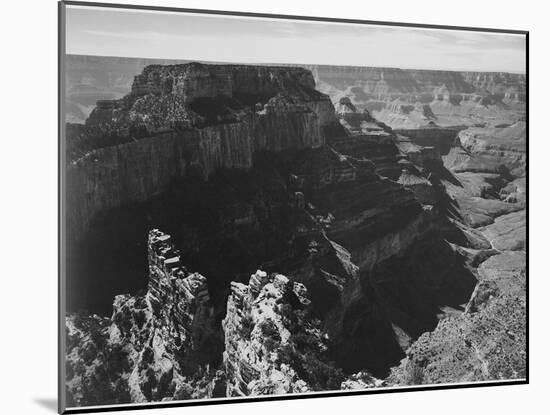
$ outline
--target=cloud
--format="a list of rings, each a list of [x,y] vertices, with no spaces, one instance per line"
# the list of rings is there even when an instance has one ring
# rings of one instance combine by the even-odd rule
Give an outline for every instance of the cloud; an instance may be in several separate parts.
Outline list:
[[[319,22],[174,13],[69,7],[67,14],[67,53],[81,54],[221,61],[252,63],[296,63],[371,66],[389,66],[401,68],[521,72],[525,70],[525,36],[491,33]]]

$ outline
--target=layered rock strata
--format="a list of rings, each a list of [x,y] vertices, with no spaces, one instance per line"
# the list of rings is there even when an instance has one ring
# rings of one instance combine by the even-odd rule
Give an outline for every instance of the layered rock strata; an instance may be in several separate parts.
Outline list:
[[[120,208],[107,224],[130,215],[142,227],[161,222],[174,230],[175,238],[153,230],[147,238],[148,272],[147,294],[116,296],[112,318],[69,316],[68,391],[77,406],[97,402],[136,401],[272,394],[519,377],[524,376],[524,319],[525,179],[521,167],[526,161],[514,139],[522,123],[481,130],[477,127],[465,129],[454,139],[458,129],[438,127],[443,106],[456,104],[448,90],[471,94],[506,81],[511,89],[521,87],[521,78],[484,80],[454,73],[414,73],[404,82],[398,70],[388,74],[366,70],[367,76],[380,77],[372,91],[382,97],[401,89],[399,100],[435,100],[440,104],[398,110],[407,116],[418,110],[431,124],[421,130],[407,129],[398,134],[349,96],[339,98],[334,109],[326,96],[315,91],[312,74],[300,68],[188,65],[148,67],[135,81],[131,93],[121,100],[100,102],[84,128],[93,150],[68,166],[73,180],[76,232],[83,234],[94,218],[111,215],[115,206]],[[181,263],[191,264],[209,279],[188,271]],[[499,150],[507,155],[499,162]]]
[[[453,222],[459,226],[469,242],[462,247],[455,246],[463,255],[469,267],[473,268],[477,283],[462,313],[445,313],[435,330],[424,333],[407,349],[406,356],[385,381],[390,385],[401,385],[483,381],[526,378],[526,251],[525,173],[526,161],[525,124],[521,121],[513,124],[490,128],[470,128],[460,132],[448,155],[443,156],[444,163],[451,173],[438,177],[449,202],[448,214],[458,219]]]
[[[299,68],[256,67],[218,65],[187,64],[168,66],[148,66],[134,81],[132,92],[116,102],[101,101],[87,120],[85,130],[77,132],[76,137],[68,137],[69,152],[80,155],[67,166],[67,230],[70,241],[78,241],[93,219],[102,212],[131,203],[142,202],[165,191],[172,181],[193,173],[206,179],[218,168],[250,169],[256,152],[295,150],[322,146],[326,140],[324,130],[338,125],[329,98],[314,89],[314,82],[310,72]]]
[[[379,120],[396,129],[416,129],[428,127],[434,123],[444,127],[474,126],[487,124],[496,125],[513,122],[521,119],[525,112],[526,80],[525,74],[457,72],[449,71],[409,70],[390,68],[318,66],[310,66],[320,90],[328,94],[335,103],[343,97],[349,98],[355,105],[368,110]]]
[[[158,401],[166,399],[184,399],[216,396],[220,374],[209,369],[209,365],[215,363],[221,346],[221,336],[215,328],[212,309],[204,276],[188,272],[179,262],[179,256],[170,241],[170,236],[153,229],[149,235],[149,287],[144,295],[120,295],[114,298],[112,317],[107,318],[74,314],[67,317],[67,396],[71,406]]]
[[[227,396],[292,393],[303,393],[319,387],[327,388],[331,385],[317,385],[318,379],[312,379],[316,374],[307,369],[316,363],[326,365],[318,359],[327,351],[326,339],[319,330],[319,323],[308,317],[308,308],[311,303],[307,295],[307,290],[302,284],[290,281],[287,277],[279,274],[269,276],[262,270],[251,276],[248,286],[237,282],[231,284],[231,293],[228,299],[226,316],[222,323],[225,336],[224,367],[228,379],[227,388]],[[343,379],[343,375],[334,368],[327,366],[326,370],[335,372],[334,379],[326,380],[335,388]]]
[[[460,132],[455,143],[448,154],[443,157],[445,167],[454,173],[454,178],[443,181],[447,192],[456,203],[458,208],[467,224],[476,227],[489,225],[499,216],[525,209],[526,200],[525,193],[525,178],[527,161],[526,156],[526,127],[525,122],[521,121],[511,125],[492,128],[470,128]]]
[[[526,308],[525,287],[526,281],[524,253],[502,253],[487,259],[479,268],[480,280],[475,289],[464,313],[448,317],[442,320],[434,331],[423,334],[407,352],[407,357],[393,370],[387,381],[389,385],[433,384],[455,382],[468,382],[510,379],[520,379],[526,377],[526,325],[525,312]]]
[[[526,76],[521,74],[476,72],[462,72],[419,70],[406,70],[395,68],[379,68],[340,66],[306,65],[306,69],[311,70],[320,90],[338,99],[344,95],[352,97],[358,102],[371,101],[370,107],[383,106],[385,101],[399,97],[409,101],[411,95],[423,102],[433,101],[429,105],[436,104],[433,100],[434,96],[441,98],[442,106],[462,101],[482,102],[484,97],[489,96],[500,100],[508,106],[519,106],[525,101]],[[67,102],[68,122],[83,122],[94,108],[97,100],[103,99],[122,98],[131,88],[135,74],[140,72],[148,65],[163,65],[184,64],[186,61],[72,55],[68,55],[66,61],[66,70],[68,81],[68,93]],[[450,96],[445,102],[442,85],[446,86]],[[142,82],[147,83],[147,77]]]

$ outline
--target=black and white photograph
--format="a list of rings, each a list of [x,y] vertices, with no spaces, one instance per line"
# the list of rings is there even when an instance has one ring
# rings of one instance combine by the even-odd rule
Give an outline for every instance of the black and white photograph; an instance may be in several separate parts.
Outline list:
[[[60,410],[89,410],[220,402],[362,394],[468,386],[507,385],[528,383],[527,311],[528,295],[528,31],[443,27],[369,21],[90,4],[69,1],[59,3],[60,23],[60,363]]]

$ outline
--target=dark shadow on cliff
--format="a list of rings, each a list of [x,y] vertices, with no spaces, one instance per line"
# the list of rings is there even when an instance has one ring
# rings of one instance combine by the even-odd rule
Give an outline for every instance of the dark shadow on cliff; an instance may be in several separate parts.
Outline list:
[[[335,346],[334,357],[337,362],[346,372],[351,373],[366,369],[378,377],[386,377],[391,367],[398,364],[409,344],[423,333],[434,330],[440,318],[449,310],[463,310],[463,306],[469,299],[477,282],[472,270],[467,266],[465,258],[435,232],[414,243],[409,249],[398,256],[391,257],[375,265],[372,270],[360,272],[360,291],[352,295],[349,304],[344,304],[341,332],[336,335],[338,341]]]
[[[303,218],[296,216],[289,203],[284,160],[278,155],[268,153],[258,156],[254,168],[248,172],[236,170],[220,170],[205,182],[198,173],[173,183],[169,191],[147,202],[114,209],[95,219],[86,235],[78,245],[68,248],[68,311],[75,311],[84,309],[105,316],[110,315],[113,296],[126,293],[134,294],[147,286],[147,232],[154,227],[170,233],[182,255],[182,262],[188,270],[198,272],[207,277],[210,293],[214,302],[222,312],[229,281],[248,278],[262,262],[270,260],[288,248],[288,242],[297,225]]]
[[[377,295],[374,289],[370,284],[366,284],[363,290],[362,296],[345,307],[341,330],[334,346],[333,356],[337,363],[346,373],[351,373],[366,369],[377,377],[385,377],[389,372],[389,368],[397,364],[405,356],[403,351],[400,347],[392,327],[390,318],[381,300]]]

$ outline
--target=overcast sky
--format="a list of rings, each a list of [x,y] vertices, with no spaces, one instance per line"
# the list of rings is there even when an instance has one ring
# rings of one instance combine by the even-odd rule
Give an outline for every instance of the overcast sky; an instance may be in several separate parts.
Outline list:
[[[237,17],[72,6],[67,6],[67,24],[66,37],[67,53],[75,54],[251,63],[291,63],[370,66],[467,71],[490,71],[525,72],[525,37],[521,35],[392,27],[382,26]]]

